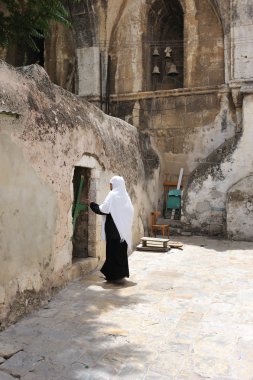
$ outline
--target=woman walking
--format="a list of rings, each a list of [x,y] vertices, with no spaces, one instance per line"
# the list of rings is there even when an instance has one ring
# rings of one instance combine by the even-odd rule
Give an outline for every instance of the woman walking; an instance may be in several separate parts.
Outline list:
[[[131,248],[132,242],[132,232],[133,214],[134,212],[132,203],[126,190],[124,178],[119,176],[114,176],[110,181],[110,190],[111,190],[101,205],[91,202],[89,207],[97,214],[104,215],[103,227],[102,232],[102,236],[106,241],[106,260],[101,270],[107,281],[119,281],[126,277],[129,277],[128,259],[127,250]]]

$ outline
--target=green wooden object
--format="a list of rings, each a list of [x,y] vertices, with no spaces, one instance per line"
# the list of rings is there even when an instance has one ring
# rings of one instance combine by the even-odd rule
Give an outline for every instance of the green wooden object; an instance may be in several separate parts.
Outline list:
[[[181,207],[181,190],[170,190],[168,193],[167,205],[167,209],[180,209]]]
[[[75,204],[73,204],[73,217],[72,221],[73,225],[73,234],[75,230],[76,221],[78,217],[80,212],[88,210],[88,205],[80,202],[84,183],[84,178],[85,177],[81,176],[81,180],[79,186],[77,199]]]

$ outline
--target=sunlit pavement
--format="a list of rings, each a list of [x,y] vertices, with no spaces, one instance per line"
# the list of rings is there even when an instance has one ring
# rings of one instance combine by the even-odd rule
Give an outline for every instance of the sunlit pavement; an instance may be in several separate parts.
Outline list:
[[[144,380],[169,379],[192,380],[199,379],[234,380],[253,380],[253,243],[216,240],[200,237],[179,237],[172,240],[181,240],[184,244],[183,250],[172,249],[169,253],[135,252],[129,258],[131,277],[124,285],[115,285],[106,283],[98,272],[72,283],[57,294],[47,307],[29,316],[0,334],[0,376],[0,380],[10,380],[17,377],[23,380],[92,380],[119,379]]]

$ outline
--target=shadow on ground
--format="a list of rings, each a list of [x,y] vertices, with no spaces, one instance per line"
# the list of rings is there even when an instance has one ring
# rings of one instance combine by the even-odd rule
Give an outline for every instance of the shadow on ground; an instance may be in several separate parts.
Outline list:
[[[111,379],[120,373],[123,379],[124,373],[131,374],[135,380],[144,368],[138,363],[144,363],[149,360],[149,352],[145,351],[141,345],[134,344],[129,337],[133,328],[133,321],[128,320],[129,314],[129,305],[145,304],[146,300],[143,294],[137,294],[133,290],[137,284],[131,281],[116,285],[105,282],[97,273],[87,277],[83,280],[74,282],[57,294],[47,307],[30,315],[0,334],[1,344],[11,344],[19,347],[21,351],[13,355],[0,366],[0,380],[2,371],[6,372],[23,380],[64,380],[78,379],[82,380],[101,379]],[[125,321],[119,328],[117,321],[120,312]],[[110,323],[106,317],[107,313],[113,311]],[[139,319],[142,330],[141,319]]]

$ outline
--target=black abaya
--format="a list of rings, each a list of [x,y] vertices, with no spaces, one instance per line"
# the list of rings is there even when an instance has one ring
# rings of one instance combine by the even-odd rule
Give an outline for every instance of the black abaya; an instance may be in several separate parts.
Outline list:
[[[101,270],[101,271],[105,276],[108,281],[112,281],[121,279],[125,277],[129,277],[128,257],[127,252],[127,244],[125,241],[121,242],[120,236],[111,214],[105,214],[100,211],[98,203],[91,202],[90,207],[96,214],[106,215],[105,229],[106,241],[106,260]]]

